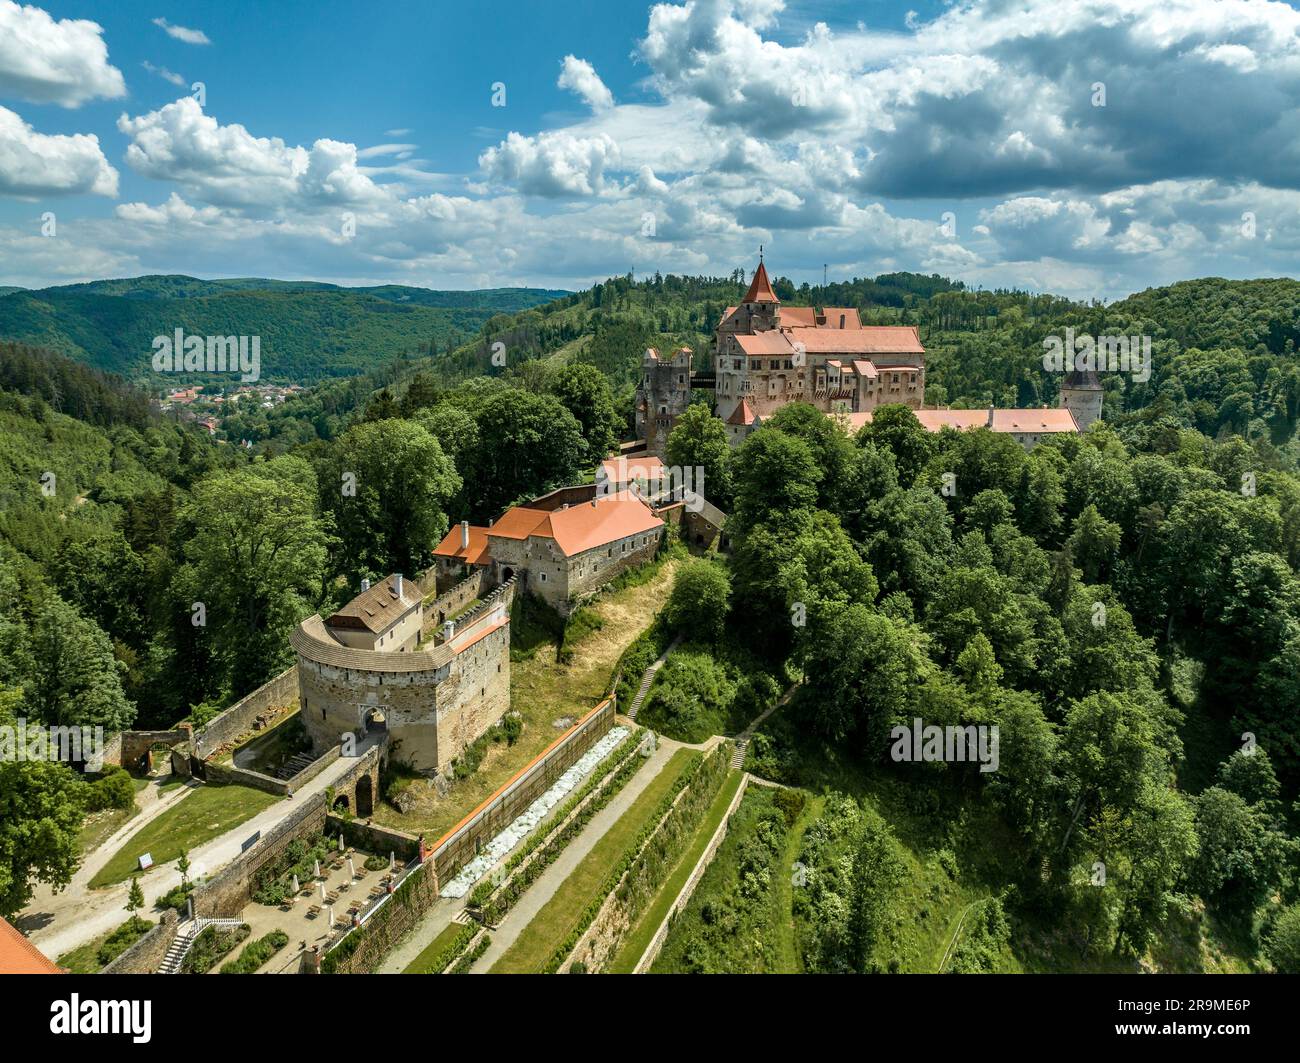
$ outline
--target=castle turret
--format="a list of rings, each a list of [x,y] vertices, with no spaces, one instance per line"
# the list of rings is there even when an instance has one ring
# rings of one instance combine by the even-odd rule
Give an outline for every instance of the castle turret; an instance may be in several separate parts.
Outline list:
[[[1092,369],[1073,370],[1066,374],[1060,388],[1059,407],[1070,410],[1081,432],[1086,432],[1091,424],[1101,417],[1103,405],[1103,389],[1096,371]]]
[[[636,429],[638,437],[646,440],[646,453],[661,457],[665,456],[667,439],[676,423],[677,417],[684,412],[690,401],[691,366],[693,354],[690,348],[683,346],[670,356],[661,356],[655,348],[648,348],[643,356],[642,377],[635,396]]]

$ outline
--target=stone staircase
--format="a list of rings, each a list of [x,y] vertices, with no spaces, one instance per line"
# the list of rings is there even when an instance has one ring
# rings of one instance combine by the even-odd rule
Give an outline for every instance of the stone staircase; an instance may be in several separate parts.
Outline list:
[[[646,670],[639,688],[631,703],[627,714],[628,718],[634,721],[645,699],[657,673],[673,650],[677,647],[681,640],[679,636],[673,640],[661,656],[652,663]]]
[[[299,752],[286,761],[276,770],[275,777],[284,780],[290,780],[314,762],[316,758],[309,752]]]
[[[737,739],[731,762],[731,767],[734,771],[743,769],[747,747],[751,738],[747,736]]]
[[[241,919],[232,919],[199,918],[182,922],[177,934],[158,969],[158,974],[172,974],[179,973],[182,962],[201,932],[211,926],[226,929],[241,926]]]

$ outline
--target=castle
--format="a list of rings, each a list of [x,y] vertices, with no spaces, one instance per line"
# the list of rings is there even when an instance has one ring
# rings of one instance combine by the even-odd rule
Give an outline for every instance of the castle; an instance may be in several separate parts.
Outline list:
[[[314,614],[291,632],[290,643],[297,654],[300,716],[318,754],[338,745],[346,737],[386,731],[395,758],[417,770],[445,774],[454,758],[509,710],[510,610],[515,584],[509,581],[473,609],[438,629],[438,618],[425,612],[423,589],[398,573],[372,587],[365,583],[359,596],[326,619]]]
[[[855,308],[781,306],[761,260],[741,303],[727,308],[715,329],[715,414],[724,421],[730,442],[735,445],[788,402],[809,402],[824,413],[841,417],[849,431],[863,426],[878,406],[902,403],[913,409],[926,429],[986,427],[1010,435],[1029,450],[1046,434],[1083,431],[1101,415],[1102,393],[1095,372],[1073,372],[1063,381],[1059,409],[925,410],[925,349],[914,326],[863,326]],[[636,426],[649,454],[662,456],[676,420],[689,404],[692,379],[690,349],[684,347],[667,359],[652,348],[644,355],[642,379],[636,393]]]

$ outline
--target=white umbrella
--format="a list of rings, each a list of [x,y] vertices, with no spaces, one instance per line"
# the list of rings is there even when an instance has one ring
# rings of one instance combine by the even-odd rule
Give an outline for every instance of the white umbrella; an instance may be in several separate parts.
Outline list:
[[[297,895],[300,889],[300,885],[299,878],[295,872],[292,877],[292,891],[294,895]]]

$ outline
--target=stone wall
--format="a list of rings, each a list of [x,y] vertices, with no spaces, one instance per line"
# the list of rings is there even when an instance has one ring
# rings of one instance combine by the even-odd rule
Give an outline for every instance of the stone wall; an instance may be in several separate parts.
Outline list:
[[[346,844],[368,852],[386,856],[394,853],[399,865],[406,864],[419,856],[419,838],[411,834],[353,818],[349,819],[329,814],[326,820],[326,833],[333,837],[343,833]]]
[[[349,807],[354,807],[358,785],[367,785],[373,795],[378,793],[379,769],[383,753],[382,742],[374,742],[355,759],[354,763],[335,783],[330,794],[318,793],[304,800],[282,821],[245,852],[198,887],[192,895],[195,915],[199,917],[237,918],[250,901],[257,873],[280,855],[292,841],[315,836],[324,831],[329,813],[329,800],[343,794],[349,797]]]
[[[170,748],[179,744],[192,745],[193,733],[190,724],[184,724],[176,729],[163,731],[124,731],[114,735],[105,742],[104,763],[123,767],[129,771],[138,773],[146,769],[145,758],[155,745],[163,745]]]
[[[594,708],[456,826],[433,845],[431,858],[436,867],[438,881],[447,882],[490,840],[519,816],[614,725],[615,703],[611,697]]]
[[[177,935],[179,928],[179,920],[176,911],[168,909],[163,912],[158,924],[103,969],[103,974],[151,974],[157,971]]]
[[[426,637],[440,629],[445,621],[461,612],[469,603],[482,596],[490,584],[490,571],[482,567],[434,599],[425,603],[423,609],[422,635]]]
[[[253,723],[259,715],[269,710],[292,702],[298,695],[297,669],[295,665],[286,670],[215,717],[199,731],[194,740],[195,754],[201,759],[207,759],[224,746],[236,740],[243,734],[252,730]]]
[[[653,558],[658,548],[663,529],[659,527],[567,558],[553,539],[534,537],[521,540],[491,539],[493,559],[500,575],[526,576],[527,589],[548,603],[563,616],[568,616],[583,598],[588,597],[622,572]]]
[[[293,635],[299,654],[298,674],[302,719],[317,751],[327,749],[347,733],[362,734],[369,728],[383,726],[391,741],[390,755],[420,771],[447,772],[453,759],[509,710],[509,612],[515,585],[511,582],[499,588],[457,623],[453,641],[403,655],[344,650],[310,631],[319,624],[303,625]]]

